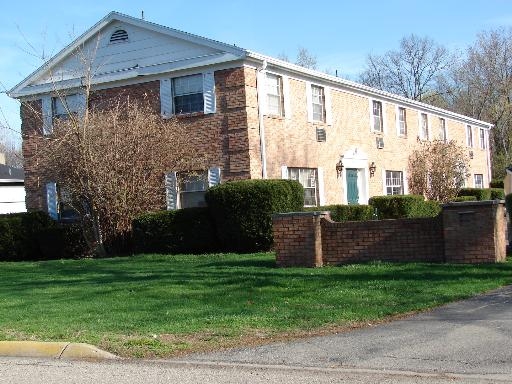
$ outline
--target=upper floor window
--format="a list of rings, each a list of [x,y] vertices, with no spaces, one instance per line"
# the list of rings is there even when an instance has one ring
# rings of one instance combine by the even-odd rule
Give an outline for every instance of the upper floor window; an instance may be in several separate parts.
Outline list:
[[[288,179],[295,180],[300,182],[304,189],[304,206],[318,206],[319,197],[318,184],[318,176],[317,169],[311,168],[288,168]]]
[[[372,104],[373,126],[373,130],[377,132],[383,132],[383,115],[382,102],[373,100]]]
[[[420,139],[424,140],[428,140],[430,138],[429,137],[428,117],[426,113],[421,113],[420,118]]]
[[[406,109],[402,107],[398,107],[398,134],[401,136],[406,136],[407,134],[407,130],[406,113]]]
[[[194,75],[174,78],[172,87],[173,93],[174,110],[176,114],[183,114],[197,112],[203,112],[204,108],[203,89],[203,78],[201,73],[197,75]]]
[[[280,116],[284,116],[284,108],[283,85],[283,81],[282,77],[274,74],[267,73],[266,77],[267,93],[267,110],[269,115]]]
[[[386,189],[386,195],[400,195],[404,194],[403,179],[403,171],[390,171],[386,170],[386,177],[385,181]]]
[[[439,118],[440,134],[440,140],[446,143],[447,141],[446,122],[444,118]]]
[[[53,117],[64,118],[72,114],[79,112],[83,106],[84,102],[83,95],[77,94],[71,94],[73,95],[61,96],[52,98],[52,109]]]
[[[325,122],[326,120],[325,95],[324,88],[320,86],[312,85],[311,84],[312,104],[312,115],[313,121]]]
[[[482,149],[486,149],[485,131],[483,128],[480,128],[479,131],[479,136],[480,148]]]
[[[473,142],[472,127],[469,125],[467,125],[466,128],[466,142],[468,147],[473,147]]]
[[[484,174],[474,174],[474,187],[477,188],[484,188],[483,175]]]

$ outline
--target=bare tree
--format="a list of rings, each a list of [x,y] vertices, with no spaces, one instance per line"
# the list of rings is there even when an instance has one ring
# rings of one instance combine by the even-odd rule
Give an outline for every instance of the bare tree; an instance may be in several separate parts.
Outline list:
[[[309,50],[303,47],[299,47],[295,63],[296,64],[305,68],[316,70],[317,68],[317,60],[316,56],[315,56],[309,52]]]
[[[23,168],[23,161],[19,140],[16,140],[14,136],[15,133],[19,135],[19,132],[15,132],[7,126],[5,126],[0,123],[0,153],[3,153],[5,156],[6,164],[13,167],[18,168]]]
[[[381,56],[377,55],[367,55],[367,67],[360,76],[360,80],[363,84],[419,101],[427,101],[423,98],[435,88],[435,79],[452,63],[453,59],[445,48],[427,37],[422,38],[413,34],[400,40],[400,50],[391,50]]]
[[[439,83],[439,88],[447,107],[459,113],[465,114],[481,120],[487,121],[495,125],[492,131],[493,175],[504,176],[506,165],[512,163],[512,29],[502,29],[480,33],[475,43],[468,48],[466,56],[459,65],[453,68]]]
[[[457,196],[457,194],[464,184],[465,179],[469,176],[467,163],[469,163],[465,149],[452,140],[446,143],[443,141],[436,140],[421,143],[421,146],[412,153],[409,158],[408,174],[409,188],[411,193],[422,195],[428,199],[443,202],[449,201]]]

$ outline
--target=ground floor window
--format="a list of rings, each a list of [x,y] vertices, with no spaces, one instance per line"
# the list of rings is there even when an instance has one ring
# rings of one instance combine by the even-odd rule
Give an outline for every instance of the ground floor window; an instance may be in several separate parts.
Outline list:
[[[318,206],[319,197],[318,188],[318,174],[317,169],[311,168],[288,168],[288,179],[295,180],[300,182],[304,189],[304,206]]]
[[[179,205],[180,208],[200,207],[206,206],[205,195],[208,185],[208,175],[207,171],[192,171],[188,172],[177,172],[177,179],[178,183]]]
[[[475,174],[474,177],[474,182],[475,188],[484,188],[483,175],[484,174]]]
[[[404,194],[403,181],[403,171],[390,171],[386,170],[386,175],[385,179],[386,187],[386,195],[400,195]]]

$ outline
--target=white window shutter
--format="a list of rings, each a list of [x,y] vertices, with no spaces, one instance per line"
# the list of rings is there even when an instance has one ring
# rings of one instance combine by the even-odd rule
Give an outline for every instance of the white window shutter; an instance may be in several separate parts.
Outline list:
[[[288,167],[286,166],[282,166],[281,169],[281,178],[283,179],[287,179],[289,178],[288,171]]]
[[[324,173],[323,168],[319,167],[317,168],[318,188],[319,202],[319,206],[324,206],[325,204],[325,199],[324,180]]]
[[[203,74],[203,87],[204,109],[204,114],[211,114],[216,112],[215,83],[214,72],[207,72]]]
[[[208,170],[208,183],[209,187],[211,187],[220,184],[221,180],[221,169],[218,167],[213,167]]]
[[[42,103],[42,113],[43,125],[42,129],[44,135],[48,135],[52,133],[53,129],[52,124],[53,124],[52,120],[53,114],[52,101],[52,97],[50,96],[45,96],[41,99]]]
[[[258,101],[260,112],[263,116],[267,114],[267,102],[268,104],[267,96],[266,73],[265,71],[258,71],[257,74],[257,87]]]
[[[58,205],[57,184],[54,182],[50,182],[46,184],[47,206],[47,210],[50,217],[55,220],[58,220]]]
[[[174,171],[165,174],[165,180],[166,200],[167,210],[176,210],[177,208],[178,189],[177,188],[177,173]]]
[[[403,176],[403,191],[404,195],[405,195],[409,194],[408,181],[407,176],[407,172],[405,169],[402,174]]]
[[[290,93],[289,78],[288,76],[282,76],[283,86],[283,91],[284,111],[284,115],[286,119],[291,119],[292,114],[290,98],[291,97]]]
[[[310,82],[306,82],[306,94],[307,112],[308,122],[313,122],[313,115],[312,96],[311,84]]]
[[[382,180],[383,190],[383,194],[384,196],[387,195],[386,177],[386,170],[384,169],[382,169]]]
[[[329,87],[325,87],[324,90],[325,100],[326,120],[326,124],[331,125],[332,125],[332,109],[331,92],[331,88]]]
[[[170,118],[172,115],[172,83],[171,79],[160,79],[160,94],[161,110],[161,114],[163,118]]]

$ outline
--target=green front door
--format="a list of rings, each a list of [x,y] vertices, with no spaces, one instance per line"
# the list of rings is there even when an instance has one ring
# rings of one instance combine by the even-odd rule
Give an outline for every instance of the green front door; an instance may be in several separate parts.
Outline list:
[[[348,204],[358,204],[359,199],[358,182],[358,173],[357,169],[346,169],[347,192],[347,200]]]

